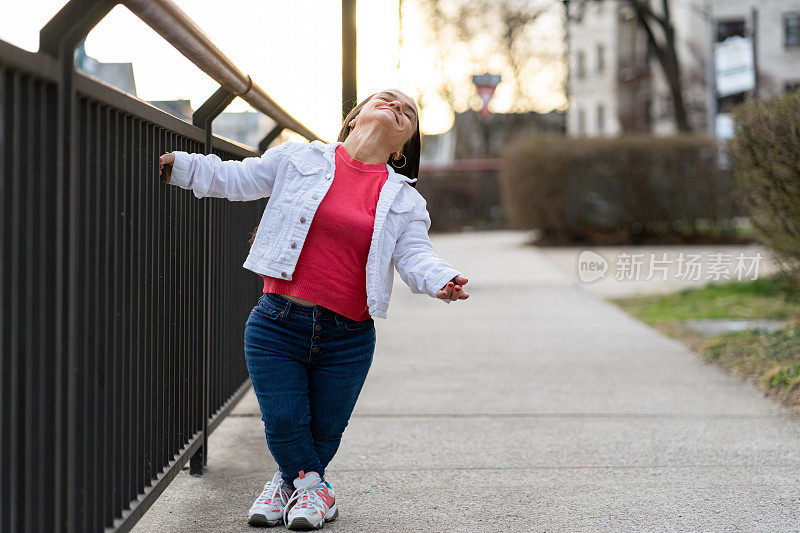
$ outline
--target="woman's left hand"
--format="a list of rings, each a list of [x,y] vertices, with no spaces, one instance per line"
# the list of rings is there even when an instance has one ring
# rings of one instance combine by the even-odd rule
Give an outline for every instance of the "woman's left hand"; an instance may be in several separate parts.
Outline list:
[[[173,168],[175,157],[174,153],[170,152],[162,155],[159,159],[159,175],[165,174],[164,180],[166,184],[169,184],[170,179]]]
[[[437,297],[443,299],[457,300],[460,299],[467,299],[470,295],[462,288],[468,282],[467,278],[459,274],[451,280],[437,292]]]

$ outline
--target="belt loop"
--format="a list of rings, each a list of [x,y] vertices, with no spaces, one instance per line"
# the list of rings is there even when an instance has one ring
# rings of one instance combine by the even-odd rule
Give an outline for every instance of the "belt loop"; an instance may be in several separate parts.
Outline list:
[[[289,313],[290,307],[293,302],[291,300],[275,295],[272,299],[273,305],[277,305],[280,307],[279,301],[283,300],[282,304],[282,308],[279,317],[282,319],[286,317]],[[267,293],[270,294],[276,294],[274,293]],[[267,296],[266,294],[263,296]]]

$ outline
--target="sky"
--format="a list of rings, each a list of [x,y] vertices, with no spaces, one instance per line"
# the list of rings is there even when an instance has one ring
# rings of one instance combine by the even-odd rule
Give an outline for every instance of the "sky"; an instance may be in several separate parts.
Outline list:
[[[288,112],[326,141],[334,141],[341,126],[341,2],[328,0],[227,0],[222,4],[217,0],[176,0],[176,4],[185,11],[227,57]],[[218,88],[217,84],[123,6],[117,6],[89,35],[86,41],[86,54],[102,62],[132,62],[138,95],[143,100],[189,99],[195,110]],[[425,50],[424,23],[413,9],[413,2],[406,2],[404,8],[404,45],[401,57],[398,23],[398,0],[361,0],[357,5],[358,57],[358,100],[385,88],[397,88],[414,97],[443,74],[432,64],[421,60],[430,52]],[[0,19],[0,39],[33,52],[38,51],[38,31],[65,4],[65,0],[36,0],[27,3],[15,2],[2,8]],[[429,100],[419,119],[423,133],[440,133],[451,128],[453,113],[444,103]],[[501,82],[491,107],[501,113],[510,102]],[[246,102],[238,98],[225,111],[253,110]],[[562,95],[550,95],[555,103]],[[474,101],[477,110],[479,100],[476,93]]]

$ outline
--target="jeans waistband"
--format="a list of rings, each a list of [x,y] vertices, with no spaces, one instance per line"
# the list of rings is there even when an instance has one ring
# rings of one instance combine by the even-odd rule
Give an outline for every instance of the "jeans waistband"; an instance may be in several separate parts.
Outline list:
[[[330,309],[320,305],[316,305],[310,306],[302,305],[276,293],[266,293],[261,297],[267,299],[274,305],[282,309],[282,316],[294,315],[309,318],[315,315],[318,319],[327,318],[333,318],[339,314]]]

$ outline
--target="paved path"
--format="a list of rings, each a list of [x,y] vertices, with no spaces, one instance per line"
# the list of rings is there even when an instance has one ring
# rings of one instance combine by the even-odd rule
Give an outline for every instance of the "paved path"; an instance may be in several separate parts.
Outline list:
[[[800,531],[800,422],[754,387],[731,376],[584,289],[541,252],[521,245],[526,235],[517,231],[434,236],[435,249],[470,277],[470,300],[447,305],[422,295],[412,295],[398,277],[387,320],[377,319],[378,341],[374,363],[339,452],[327,470],[340,506],[340,519],[324,529],[339,532],[450,531],[618,532],[623,531]],[[210,439],[211,454],[206,475],[196,479],[183,470],[133,531],[141,532],[249,531],[245,513],[274,467],[268,454],[257,404],[251,391]]]

